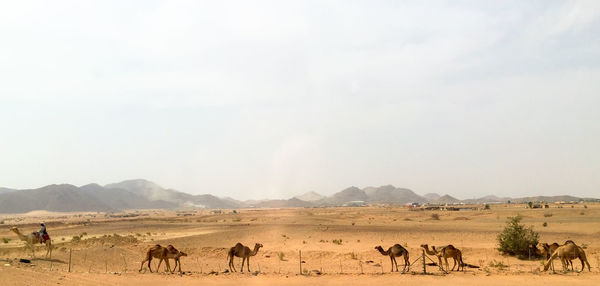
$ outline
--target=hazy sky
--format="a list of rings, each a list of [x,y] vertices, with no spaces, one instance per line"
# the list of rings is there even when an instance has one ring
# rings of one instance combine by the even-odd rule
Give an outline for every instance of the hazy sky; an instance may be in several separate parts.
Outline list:
[[[600,1],[146,1],[2,1],[0,5],[0,187],[35,188],[52,183],[103,184],[141,177],[181,191],[245,198],[285,198],[309,191],[330,194],[352,185],[360,187],[389,184],[410,188],[420,194],[434,192],[468,198],[490,194],[513,196],[569,194],[600,197]]]

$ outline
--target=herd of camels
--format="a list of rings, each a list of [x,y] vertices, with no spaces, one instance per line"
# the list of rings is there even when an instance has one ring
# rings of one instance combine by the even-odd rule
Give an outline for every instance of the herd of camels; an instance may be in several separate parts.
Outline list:
[[[556,242],[551,244],[545,243],[541,244],[541,249],[536,245],[529,245],[529,249],[536,255],[544,257],[546,261],[544,264],[544,271],[548,270],[553,260],[559,258],[562,264],[563,270],[567,272],[570,264],[571,270],[574,271],[572,260],[579,259],[582,263],[582,272],[587,264],[588,271],[591,271],[591,267],[587,259],[584,249],[571,240],[567,240],[562,246]],[[445,271],[459,271],[464,270],[465,266],[473,268],[478,268],[480,267],[464,263],[461,251],[452,245],[448,245],[437,248],[426,244],[421,245],[426,254],[437,257],[440,267]],[[147,262],[148,269],[152,272],[151,267],[151,262],[153,258],[159,259],[159,263],[157,267],[157,272],[163,260],[165,261],[166,271],[174,272],[178,266],[181,274],[181,263],[180,258],[188,255],[171,245],[164,247],[158,244],[149,248],[143,261],[142,260],[139,272],[143,270],[143,264]],[[233,272],[237,272],[233,262],[234,257],[242,258],[241,272],[243,272],[244,263],[246,263],[247,270],[250,272],[250,257],[255,256],[263,245],[257,242],[252,250],[248,247],[238,242],[235,246],[230,248],[227,253],[227,257],[229,264],[229,271]],[[391,272],[398,271],[398,266],[396,261],[396,257],[402,257],[404,260],[404,267],[402,271],[410,270],[409,254],[408,250],[398,243],[385,250],[382,246],[376,246],[375,249],[385,256],[389,256],[392,265]],[[31,250],[34,255],[34,246],[40,242],[33,232],[27,235],[22,234],[16,227],[10,228],[20,239],[25,242],[25,248]],[[52,248],[51,240],[45,241],[46,253],[46,257],[51,256]],[[175,259],[175,265],[171,271],[169,259]],[[454,263],[452,269],[449,268],[448,258],[453,259]],[[444,258],[444,264],[441,263]]]

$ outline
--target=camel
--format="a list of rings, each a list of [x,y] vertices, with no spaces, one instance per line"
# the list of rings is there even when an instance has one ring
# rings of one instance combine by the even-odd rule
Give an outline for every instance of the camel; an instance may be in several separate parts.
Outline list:
[[[157,244],[156,245],[152,247],[147,251],[145,259],[141,262],[141,265],[139,271],[141,271],[145,262],[147,261],[149,271],[152,273],[151,266],[151,260],[154,258],[160,259],[159,264],[157,267],[157,272],[159,268],[162,261],[165,260],[166,266],[166,271],[170,271],[170,267],[168,259],[170,255],[169,251],[169,247],[173,247],[170,245],[166,247],[162,247],[161,245]],[[178,259],[179,258],[176,258],[176,263]]]
[[[40,243],[40,239],[34,234],[36,233],[31,233],[27,235],[22,234],[18,229],[17,227],[11,227],[10,230],[14,232],[19,238],[21,240],[26,242],[25,246],[26,250],[30,249],[32,253],[32,257],[35,257],[35,252],[34,245],[38,243]],[[47,257],[45,258],[51,257],[52,247],[51,240],[49,239],[45,241],[46,250],[47,250],[45,257]]]
[[[463,270],[464,270],[464,263],[462,259],[462,252],[458,249],[451,245],[444,246],[440,251],[436,250],[435,246],[432,246],[432,251],[427,244],[422,244],[421,246],[425,251],[429,255],[434,255],[438,257],[440,268],[441,266],[443,270],[442,258],[444,258],[447,272],[449,268],[448,258],[453,258],[454,262],[453,268],[448,271],[453,271],[456,266],[458,261],[458,266],[457,271]]]
[[[568,267],[570,262],[573,272],[574,270],[572,263],[572,260],[579,258],[581,262],[582,266],[582,272],[585,268],[586,263],[590,272],[591,272],[591,267],[586,257],[585,251],[580,247],[576,245],[573,241],[569,240],[570,241],[566,241],[564,245],[560,246],[555,250],[547,261],[544,266],[544,271],[547,271],[550,266],[552,262],[556,257],[560,258],[563,269],[563,271],[568,271]]]
[[[392,269],[391,267],[391,272],[393,272],[394,266],[395,263],[396,267],[396,272],[398,272],[398,268],[397,263],[395,257],[398,257],[403,256],[405,262],[404,267],[402,272],[406,272],[405,271],[408,266],[408,270],[410,270],[409,254],[407,250],[399,244],[395,244],[386,251],[385,252],[381,246],[376,246],[375,249],[379,251],[382,255],[391,257],[390,258],[391,262]]]
[[[171,245],[169,245],[165,248],[167,249],[166,255],[164,260],[168,261],[168,259],[173,259],[175,260],[175,264],[171,272],[172,273],[174,272],[178,265],[179,265],[179,273],[181,273],[181,266],[180,257],[185,256],[187,256],[187,254],[183,252],[178,250]],[[157,272],[162,261],[161,259],[157,267]],[[168,263],[167,266],[168,268]]]
[[[243,272],[244,261],[246,261],[248,272],[250,272],[249,265],[249,260],[251,256],[255,256],[259,250],[263,245],[259,243],[255,244],[254,250],[251,251],[249,247],[245,246],[238,242],[237,244],[228,251],[229,267],[230,271],[237,272],[233,263],[234,256],[242,258],[241,272]]]
[[[551,244],[545,243],[541,243],[542,249],[540,249],[534,244],[530,244],[529,247],[535,254],[541,256],[546,258],[544,259],[549,259],[552,253],[561,245],[555,242]]]

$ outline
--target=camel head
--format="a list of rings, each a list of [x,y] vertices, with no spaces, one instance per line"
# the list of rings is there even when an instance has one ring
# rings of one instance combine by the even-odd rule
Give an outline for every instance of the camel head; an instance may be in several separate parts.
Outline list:
[[[374,249],[381,251],[383,251],[383,250],[382,246],[375,246]]]
[[[260,243],[256,243],[255,245],[255,249],[257,249],[257,250],[261,248],[262,247],[264,246]]]
[[[569,243],[574,244],[576,243],[572,240],[567,240],[566,242],[565,240],[565,245]]]
[[[189,256],[184,252],[180,251],[178,255],[181,257],[182,256]]]
[[[428,247],[428,244],[422,244],[419,246],[425,249],[428,249],[429,245]]]

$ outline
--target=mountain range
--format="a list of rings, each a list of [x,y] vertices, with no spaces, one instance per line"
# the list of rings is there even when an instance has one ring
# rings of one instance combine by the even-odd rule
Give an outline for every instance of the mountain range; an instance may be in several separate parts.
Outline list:
[[[148,180],[139,179],[104,185],[90,184],[79,187],[68,184],[56,184],[34,189],[19,190],[4,188],[0,188],[0,213],[22,213],[36,210],[59,211],[65,212],[74,211],[117,211],[127,209],[186,209],[197,208],[224,209],[253,207],[261,208],[302,207],[341,206],[348,203],[357,201],[376,204],[390,204],[425,203],[446,204],[467,203],[474,204],[479,203],[543,201],[576,201],[593,199],[570,196],[545,196],[518,198],[487,196],[475,199],[460,200],[449,195],[442,195],[431,193],[421,196],[406,188],[398,188],[391,185],[386,185],[378,187],[368,187],[361,189],[357,187],[349,187],[330,196],[323,196],[314,192],[309,192],[289,199],[269,200],[253,200],[241,201],[230,198],[221,198],[210,194],[194,195],[170,189],[166,189]]]

